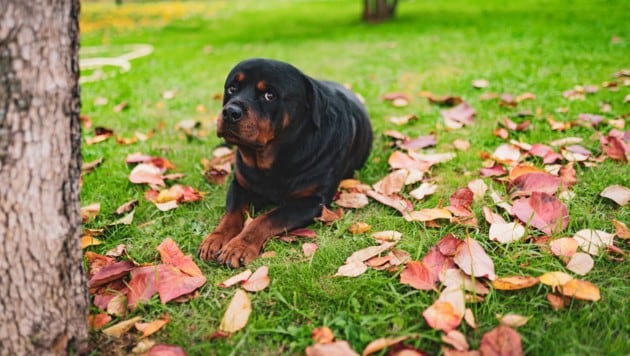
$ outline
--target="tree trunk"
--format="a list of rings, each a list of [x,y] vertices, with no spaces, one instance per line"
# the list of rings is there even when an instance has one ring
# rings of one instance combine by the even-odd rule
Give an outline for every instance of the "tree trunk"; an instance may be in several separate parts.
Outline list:
[[[393,17],[399,0],[364,0],[363,20],[370,22],[381,22],[389,19]]]
[[[87,343],[87,293],[80,246],[80,210],[79,181],[81,160],[80,145],[80,103],[78,81],[78,53],[79,41],[78,24],[79,0],[0,0],[0,117],[0,355],[33,355],[85,353]]]

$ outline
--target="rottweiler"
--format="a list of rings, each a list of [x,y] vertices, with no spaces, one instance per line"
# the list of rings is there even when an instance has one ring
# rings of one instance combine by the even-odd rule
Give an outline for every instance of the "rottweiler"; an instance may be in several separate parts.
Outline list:
[[[222,112],[217,119],[217,135],[228,143],[237,147],[234,173],[227,193],[226,211],[215,230],[204,238],[199,250],[199,256],[206,261],[213,260],[237,269],[258,257],[268,239],[281,233],[308,225],[321,214],[322,206],[330,204],[342,179],[349,178],[365,163],[372,146],[373,134],[367,111],[354,93],[337,83],[313,79],[290,64],[275,60],[256,58],[242,61],[232,69],[226,78]],[[270,206],[275,207],[256,217],[244,227],[244,215],[251,207],[255,211]]]

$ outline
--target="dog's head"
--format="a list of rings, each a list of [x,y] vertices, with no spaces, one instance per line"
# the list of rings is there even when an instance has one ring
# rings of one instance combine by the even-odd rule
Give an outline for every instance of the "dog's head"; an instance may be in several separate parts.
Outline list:
[[[280,61],[265,59],[249,59],[236,65],[226,78],[222,112],[218,119],[217,134],[229,143],[242,147],[261,149],[271,142],[291,142],[305,125],[319,126],[320,118],[316,107],[321,105],[321,97],[314,88],[313,80],[291,65]]]

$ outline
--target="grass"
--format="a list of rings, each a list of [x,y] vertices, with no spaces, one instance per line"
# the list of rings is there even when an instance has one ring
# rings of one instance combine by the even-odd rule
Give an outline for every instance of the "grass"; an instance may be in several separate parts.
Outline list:
[[[89,248],[100,253],[124,242],[135,261],[153,263],[160,259],[155,248],[165,237],[173,237],[185,253],[194,254],[203,237],[215,227],[224,209],[226,186],[211,185],[203,179],[201,162],[221,142],[214,134],[214,117],[222,104],[212,96],[221,92],[226,73],[241,59],[259,56],[289,61],[314,77],[348,83],[365,98],[377,136],[369,162],[357,175],[363,182],[374,183],[387,173],[387,158],[392,151],[381,132],[396,128],[411,136],[435,132],[438,136],[437,152],[453,151],[450,144],[456,137],[470,140],[472,148],[432,170],[432,179],[439,184],[438,192],[415,207],[434,207],[476,176],[481,165],[480,152],[491,152],[504,141],[491,134],[500,119],[520,111],[540,109],[543,115],[532,118],[534,129],[511,136],[529,143],[546,143],[569,135],[585,138],[583,145],[597,154],[601,151],[593,129],[573,128],[566,132],[550,131],[545,115],[553,113],[555,120],[572,121],[581,112],[598,113],[600,102],[611,102],[612,111],[603,115],[610,119],[629,112],[623,100],[630,90],[622,85],[617,92],[601,89],[583,101],[567,101],[561,92],[580,84],[599,84],[630,63],[630,31],[626,18],[630,5],[623,1],[407,1],[400,4],[397,20],[377,26],[360,23],[360,1],[247,1],[130,3],[117,8],[113,3],[83,3],[82,42],[83,47],[108,45],[115,54],[117,45],[142,43],[154,45],[154,54],[132,61],[132,70],[82,87],[83,112],[98,126],[105,126],[126,137],[157,128],[154,138],[126,147],[111,141],[82,148],[85,162],[104,157],[104,164],[83,178],[82,204],[101,202],[101,214],[86,227],[103,227],[117,219],[114,209],[131,198],[141,199],[132,225],[107,228],[102,245]],[[270,266],[271,287],[252,296],[253,311],[246,328],[228,339],[210,340],[209,336],[217,329],[233,291],[218,289],[215,284],[236,273],[228,268],[196,260],[209,280],[196,299],[183,304],[162,304],[155,298],[132,313],[150,320],[168,312],[172,320],[155,338],[160,342],[182,346],[191,354],[301,354],[310,343],[313,328],[326,325],[359,352],[374,338],[418,333],[419,337],[405,342],[433,354],[440,354],[440,333],[429,328],[421,314],[437,297],[437,293],[417,291],[399,283],[399,275],[371,270],[356,279],[331,277],[351,252],[371,244],[369,234],[351,236],[346,228],[356,220],[371,223],[373,231],[396,229],[405,235],[399,246],[418,260],[447,232],[463,238],[467,230],[448,223],[437,229],[405,222],[396,212],[373,203],[363,209],[349,212],[332,226],[310,225],[318,234],[319,249],[312,259],[303,259],[300,243],[269,242],[265,250],[277,252],[275,257],[257,260],[249,267]],[[616,262],[601,254],[585,279],[601,287],[602,300],[595,303],[574,301],[565,309],[553,312],[545,299],[549,288],[542,286],[516,292],[491,291],[484,303],[471,304],[479,329],[460,326],[473,348],[478,348],[482,334],[498,325],[494,314],[519,313],[533,318],[519,330],[525,354],[630,354],[630,328],[627,323],[630,268],[627,262]],[[577,167],[576,198],[568,204],[570,220],[566,236],[586,227],[613,232],[612,219],[630,222],[630,210],[598,196],[602,189],[613,184],[630,185],[629,166],[608,160],[593,168]],[[169,157],[186,176],[180,182],[208,193],[203,201],[163,213],[141,198],[146,188],[127,181],[130,169],[123,162],[128,153],[138,152]],[[518,274],[538,275],[547,271],[564,270],[564,263],[526,242],[504,245],[488,242],[488,227],[481,216],[482,203],[474,204],[481,229],[468,232],[488,250],[499,276]],[[409,107],[395,108],[378,98],[390,90],[416,94],[422,91],[463,96],[477,111],[475,126],[445,132],[437,107],[416,95]],[[517,94],[535,92],[537,99],[521,103],[517,109],[500,108],[495,101],[480,101],[480,92],[469,85],[476,77],[490,80],[492,92]],[[91,337],[94,354],[126,353],[128,345],[93,332]],[[186,118],[200,121],[207,135],[190,141],[173,127]],[[394,127],[386,117],[414,113],[421,119],[404,127]],[[123,100],[129,103],[128,109],[117,113],[111,109]],[[165,90],[177,90],[173,100],[161,99]],[[104,107],[93,104],[97,96],[109,99]],[[569,114],[555,114],[557,107],[569,107]],[[627,245],[617,240],[617,245],[627,253]],[[203,113],[195,109],[200,103],[207,109]]]

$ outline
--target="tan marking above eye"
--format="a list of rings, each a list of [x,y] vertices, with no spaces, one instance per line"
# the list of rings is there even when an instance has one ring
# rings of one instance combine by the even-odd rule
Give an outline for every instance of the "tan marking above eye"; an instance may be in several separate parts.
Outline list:
[[[256,88],[261,91],[262,91],[266,90],[267,86],[267,84],[263,79],[256,84]]]
[[[236,74],[235,79],[235,80],[240,82],[241,81],[245,79],[245,74],[241,72],[240,72]]]

